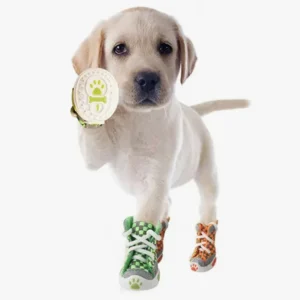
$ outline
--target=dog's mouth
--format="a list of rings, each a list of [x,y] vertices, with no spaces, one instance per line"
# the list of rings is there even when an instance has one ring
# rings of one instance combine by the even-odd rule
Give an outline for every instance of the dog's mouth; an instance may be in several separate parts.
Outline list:
[[[155,99],[147,98],[149,97],[145,98],[137,102],[137,105],[142,106],[157,106],[158,104],[158,103]]]
[[[161,91],[160,86],[159,86],[154,89],[149,91],[142,91],[138,89],[136,91],[135,100],[135,104],[138,106],[158,106],[160,103]]]
[[[134,103],[126,102],[124,103],[126,107],[130,110],[145,112],[148,112],[153,110],[157,110],[161,109],[167,105],[169,103],[162,103],[154,99],[150,98],[145,98],[143,99],[138,101],[132,102]]]
[[[154,110],[160,109],[166,106],[170,101],[169,102],[169,97],[165,97],[165,93],[164,90],[159,89],[153,91],[145,92],[138,91],[134,90],[130,93],[132,94],[127,94],[127,91],[121,89],[121,97],[123,100],[123,104],[130,109],[135,110],[145,111]]]

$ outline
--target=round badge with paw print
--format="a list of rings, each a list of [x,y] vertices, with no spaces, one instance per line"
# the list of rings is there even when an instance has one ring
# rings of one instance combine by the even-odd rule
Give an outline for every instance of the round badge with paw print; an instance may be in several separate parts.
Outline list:
[[[83,121],[90,125],[101,125],[113,115],[117,107],[119,99],[119,92],[117,83],[112,74],[105,70],[100,68],[92,68],[86,70],[80,74],[74,86],[73,93],[73,106],[75,111],[81,119]]]

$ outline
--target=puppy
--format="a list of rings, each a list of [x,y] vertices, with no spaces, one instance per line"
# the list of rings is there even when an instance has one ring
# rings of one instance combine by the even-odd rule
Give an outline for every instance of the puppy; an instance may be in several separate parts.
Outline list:
[[[206,271],[212,268],[216,261],[215,236],[217,229],[216,202],[217,194],[217,175],[214,160],[211,138],[200,116],[216,110],[247,107],[247,100],[215,101],[189,107],[176,100],[174,93],[175,83],[179,73],[182,84],[193,72],[197,59],[194,47],[190,39],[184,35],[181,28],[173,18],[165,14],[149,8],[134,8],[126,10],[99,24],[90,35],[80,46],[72,60],[75,71],[79,74],[88,68],[104,68],[113,74],[118,83],[120,91],[119,105],[113,116],[101,128],[79,128],[79,135],[81,152],[88,168],[96,171],[107,163],[111,166],[121,187],[137,199],[137,210],[134,218],[129,216],[124,222],[125,231],[124,235],[128,239],[126,260],[120,274],[120,282],[123,287],[137,290],[154,288],[159,280],[158,262],[162,259],[163,239],[168,223],[170,200],[170,189],[184,184],[193,179],[199,188],[201,203],[199,211],[199,223],[196,228],[198,234],[195,249],[190,260],[191,269],[195,271]]]

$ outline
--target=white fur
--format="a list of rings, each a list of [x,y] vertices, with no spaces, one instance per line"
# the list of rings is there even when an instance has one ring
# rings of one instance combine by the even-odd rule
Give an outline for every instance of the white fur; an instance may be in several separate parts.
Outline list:
[[[199,188],[201,194],[200,221],[206,223],[216,220],[217,177],[213,156],[213,150],[209,133],[197,112],[193,109],[173,99],[167,107],[149,112],[129,110],[120,106],[112,117],[102,127],[93,129],[80,127],[80,146],[85,162],[90,169],[98,169],[107,163],[111,166],[121,187],[127,192],[136,197],[137,201],[137,208],[136,219],[150,222],[155,224],[168,215],[169,197],[170,189],[194,179]],[[198,108],[201,114],[201,104]]]
[[[91,129],[80,128],[80,146],[85,162],[90,169],[98,169],[108,162],[111,166],[121,187],[137,199],[136,219],[155,224],[168,216],[170,189],[194,179],[201,193],[200,222],[208,223],[216,220],[217,177],[214,163],[212,143],[208,132],[199,115],[203,115],[216,110],[247,107],[248,103],[244,100],[214,101],[201,104],[192,108],[178,102],[173,95],[175,82],[180,69],[182,83],[192,74],[197,58],[194,47],[190,39],[186,37],[177,22],[169,16],[149,8],[134,8],[125,11],[98,25],[88,38],[83,41],[73,58],[73,65],[78,74],[90,67],[104,67],[114,75],[118,83],[120,91],[120,102],[117,111],[101,128]],[[159,101],[158,105],[146,108],[136,104],[135,74],[144,70],[150,70],[160,74],[161,83]],[[158,41],[167,40],[173,47],[173,52],[168,56],[160,55],[156,49]],[[113,53],[114,46],[121,42],[128,45],[128,55],[121,58]]]

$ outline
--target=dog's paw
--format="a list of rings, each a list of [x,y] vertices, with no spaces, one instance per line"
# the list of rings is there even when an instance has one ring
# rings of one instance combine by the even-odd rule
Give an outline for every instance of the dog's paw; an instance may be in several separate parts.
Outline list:
[[[196,271],[198,270],[198,268],[197,264],[193,264],[189,267],[191,267],[191,270]]]

